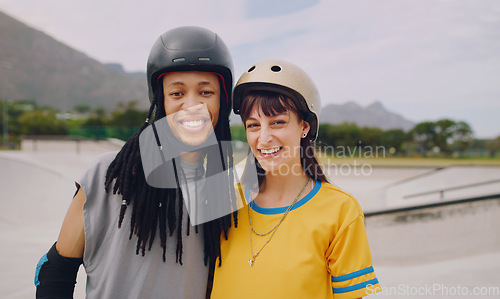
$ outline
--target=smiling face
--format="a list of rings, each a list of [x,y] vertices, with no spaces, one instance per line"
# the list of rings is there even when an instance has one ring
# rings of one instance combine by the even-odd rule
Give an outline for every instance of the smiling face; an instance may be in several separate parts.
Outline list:
[[[310,127],[308,123],[299,118],[293,110],[289,109],[280,112],[274,111],[276,113],[265,113],[262,107],[263,101],[253,105],[245,121],[247,140],[254,155],[262,167],[266,172],[275,175],[297,174],[302,172],[300,161],[300,144],[303,133],[308,133]],[[280,101],[280,99],[275,100]]]
[[[192,71],[178,72],[167,73],[163,77],[164,105],[168,123],[174,135],[181,141],[189,145],[199,145],[206,141],[208,136],[213,132],[213,128],[217,124],[220,106],[220,85],[217,75],[213,73]]]

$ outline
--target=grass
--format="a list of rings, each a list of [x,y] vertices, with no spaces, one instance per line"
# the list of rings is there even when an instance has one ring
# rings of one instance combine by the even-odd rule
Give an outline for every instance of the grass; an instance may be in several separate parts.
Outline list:
[[[431,157],[427,158],[419,157],[396,157],[374,158],[348,158],[326,157],[323,156],[318,159],[320,163],[325,165],[340,164],[358,165],[369,164],[373,167],[438,167],[461,166],[500,166],[500,158],[437,158]]]

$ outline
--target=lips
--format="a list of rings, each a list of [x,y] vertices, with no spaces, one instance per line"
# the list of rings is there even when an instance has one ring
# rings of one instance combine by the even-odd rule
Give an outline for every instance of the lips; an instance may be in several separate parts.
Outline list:
[[[190,120],[180,121],[179,123],[184,126],[190,127],[191,128],[195,128],[200,126],[204,124],[207,120],[205,119],[201,119],[197,120]]]
[[[282,146],[280,147],[265,148],[258,149],[258,150],[263,157],[272,157],[278,154],[283,148]]]
[[[196,131],[203,128],[206,124],[210,122],[210,119],[206,117],[198,115],[194,116],[188,116],[181,118],[177,119],[176,122],[179,125],[184,129],[190,131]]]

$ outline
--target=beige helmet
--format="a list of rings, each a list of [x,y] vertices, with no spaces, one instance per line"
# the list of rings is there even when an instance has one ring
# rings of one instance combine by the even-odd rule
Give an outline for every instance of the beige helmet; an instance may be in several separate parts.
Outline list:
[[[291,99],[297,104],[300,111],[304,112],[305,119],[311,126],[308,136],[313,142],[316,139],[318,131],[319,118],[321,107],[321,103],[319,93],[312,79],[299,67],[289,62],[278,60],[266,60],[257,63],[248,69],[239,79],[234,89],[233,96],[233,110],[235,114],[240,114],[241,102],[248,92],[255,90],[264,90],[282,93]]]

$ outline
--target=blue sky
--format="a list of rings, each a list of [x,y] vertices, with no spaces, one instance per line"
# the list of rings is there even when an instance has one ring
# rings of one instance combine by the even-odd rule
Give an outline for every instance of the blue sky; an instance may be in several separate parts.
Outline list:
[[[299,0],[280,1],[270,0],[171,0],[167,1],[69,0],[65,1],[47,0],[0,0],[1,10],[104,63],[119,62],[129,71],[144,71],[149,50],[158,36],[170,28],[183,25],[196,25],[206,27],[218,33],[228,45],[234,56],[236,77],[255,62],[276,57],[293,62],[305,69],[317,83],[324,104],[337,104],[354,101],[364,106],[378,100],[387,108],[416,122],[446,118],[465,121],[471,125],[477,137],[497,137],[500,132],[500,1],[494,0]]]

